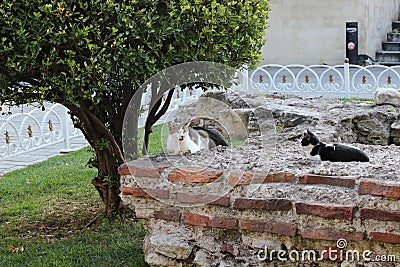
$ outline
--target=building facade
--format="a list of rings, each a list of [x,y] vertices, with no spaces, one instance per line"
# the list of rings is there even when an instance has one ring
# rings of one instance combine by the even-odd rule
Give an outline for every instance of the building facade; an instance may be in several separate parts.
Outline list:
[[[319,64],[342,64],[346,54],[346,22],[358,22],[359,54],[365,54],[375,59],[375,52],[381,49],[382,43],[386,38],[386,34],[392,31],[392,22],[398,20],[399,14],[400,0],[282,0],[270,0],[270,12],[269,27],[266,31],[266,43],[262,50],[263,59],[261,64],[302,64],[306,65]]]

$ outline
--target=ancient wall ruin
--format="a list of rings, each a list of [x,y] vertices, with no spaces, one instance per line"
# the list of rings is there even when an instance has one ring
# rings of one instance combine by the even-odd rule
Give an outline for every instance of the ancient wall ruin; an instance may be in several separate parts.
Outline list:
[[[400,185],[398,177],[390,177],[384,180],[357,176],[328,176],[304,173],[288,172],[255,173],[245,172],[239,175],[223,169],[176,168],[167,163],[144,159],[130,162],[120,166],[122,199],[143,223],[147,233],[144,247],[146,262],[152,266],[400,266]],[[198,186],[212,184],[216,187],[221,183],[231,184],[231,190],[227,193],[221,194],[198,192]],[[145,189],[141,185],[141,180],[150,180],[152,185]]]

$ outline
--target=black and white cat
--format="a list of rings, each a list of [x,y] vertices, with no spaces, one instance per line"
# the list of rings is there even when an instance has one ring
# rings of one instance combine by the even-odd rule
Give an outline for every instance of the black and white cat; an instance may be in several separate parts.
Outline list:
[[[304,150],[309,153],[312,159],[316,160],[336,162],[349,162],[353,161],[364,162],[368,162],[369,160],[368,156],[363,152],[356,148],[340,144],[326,144],[320,141],[316,135],[309,130],[306,130],[302,139],[301,144]]]

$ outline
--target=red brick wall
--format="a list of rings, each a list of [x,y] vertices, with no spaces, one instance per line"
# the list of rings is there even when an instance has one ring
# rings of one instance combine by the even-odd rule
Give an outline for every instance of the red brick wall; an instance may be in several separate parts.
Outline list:
[[[153,164],[143,161],[134,161],[120,167],[123,200],[136,211],[137,217],[149,221],[160,221],[193,227],[200,227],[212,229],[219,229],[236,230],[242,234],[251,233],[265,233],[282,237],[293,238],[293,242],[300,240],[310,240],[317,243],[321,240],[332,241],[343,238],[348,241],[361,242],[367,246],[384,244],[400,254],[400,182],[388,182],[380,180],[366,179],[358,177],[338,177],[307,174],[297,175],[293,173],[273,173],[265,174],[257,173],[231,174],[224,176],[224,170],[214,170],[176,169],[167,165]],[[300,199],[295,196],[288,196],[283,198],[253,197],[243,193],[246,186],[270,183],[279,184],[283,187],[291,183],[311,191],[314,188],[335,188],[356,196],[353,205],[347,205],[311,200]],[[179,183],[187,186],[217,182],[221,179],[228,179],[233,188],[229,193],[220,195],[213,193],[185,192],[174,191],[155,184],[154,188],[140,188],[133,180],[142,178],[167,179],[171,183]],[[163,204],[162,199],[174,201]],[[136,179],[131,179],[133,173]]]

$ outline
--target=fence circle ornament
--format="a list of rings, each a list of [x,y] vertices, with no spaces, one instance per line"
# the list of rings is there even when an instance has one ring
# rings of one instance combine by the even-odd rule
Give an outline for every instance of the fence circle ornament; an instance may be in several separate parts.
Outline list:
[[[192,62],[173,66],[158,73],[145,82],[136,92],[130,102],[124,118],[123,133],[123,145],[124,155],[126,159],[135,153],[132,149],[133,135],[131,135],[133,127],[138,127],[139,123],[138,104],[144,115],[148,114],[159,100],[164,103],[165,96],[172,89],[183,88],[188,84],[194,85],[205,84],[218,86],[219,90],[227,90],[229,94],[234,94],[235,99],[241,103],[241,108],[250,109],[257,124],[258,132],[253,134],[247,134],[247,129],[241,121],[236,121],[233,127],[218,117],[221,112],[227,112],[234,115],[233,108],[223,101],[206,95],[201,96],[198,100],[185,103],[181,103],[182,108],[169,113],[165,121],[175,121],[179,130],[185,123],[201,119],[211,119],[223,129],[228,140],[236,134],[235,129],[245,129],[247,135],[242,146],[256,147],[261,151],[269,154],[272,162],[275,153],[275,125],[271,111],[266,101],[256,105],[246,102],[241,93],[248,95],[260,94],[256,86],[241,72],[223,64],[211,62]],[[256,190],[260,184],[259,177],[253,177],[249,174],[254,162],[255,149],[243,149],[237,154],[233,155],[235,146],[219,147],[190,154],[179,153],[175,155],[167,153],[165,143],[169,134],[168,123],[164,123],[160,135],[151,137],[162,140],[164,152],[153,156],[143,157],[139,160],[146,162],[146,166],[153,166],[154,170],[158,170],[157,164],[167,165],[158,179],[142,177],[137,177],[134,172],[135,168],[129,168],[128,162],[128,169],[138,187],[146,191],[146,193],[161,202],[176,206],[199,206],[216,201],[231,191],[238,182],[244,177],[247,183],[254,183],[253,189]],[[199,193],[199,199],[203,195],[207,195],[207,199],[202,199],[193,204],[184,203],[171,195],[190,193]],[[209,175],[210,179],[193,183],[189,186],[180,180],[173,179],[178,175],[189,177]],[[157,197],[154,188],[169,190],[170,199]],[[141,99],[147,90],[152,90],[152,95],[147,97],[147,103]],[[157,84],[157,91],[152,85]],[[235,87],[234,92],[228,90]],[[237,86],[239,80],[242,86]],[[185,114],[185,108],[190,111]],[[268,162],[262,163],[268,167]],[[144,111],[141,107],[148,107]],[[244,91],[240,90],[246,87]]]

